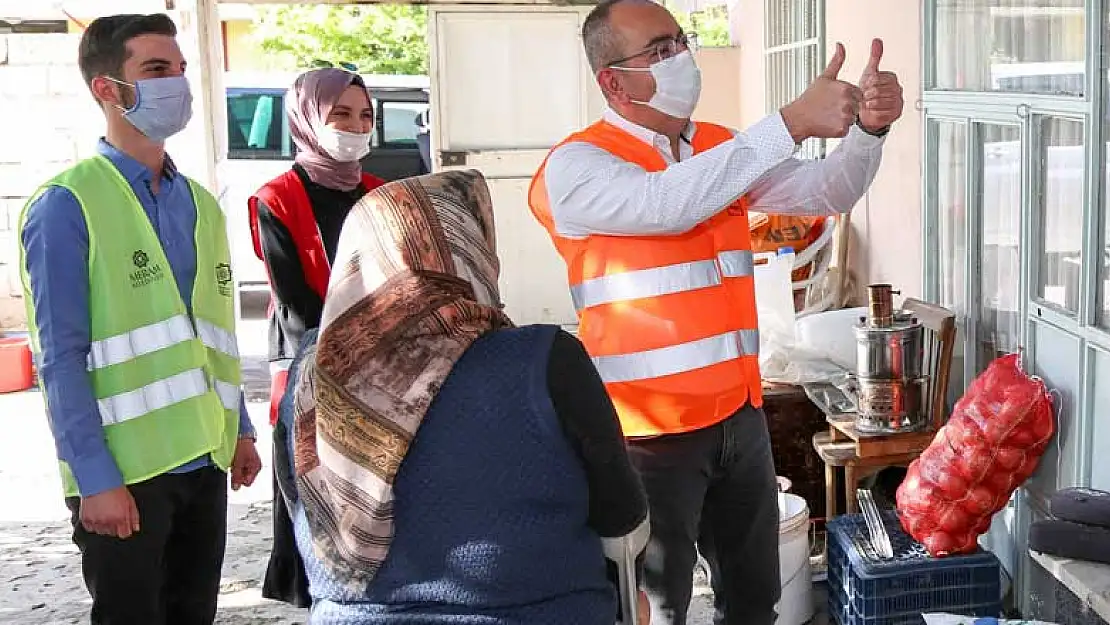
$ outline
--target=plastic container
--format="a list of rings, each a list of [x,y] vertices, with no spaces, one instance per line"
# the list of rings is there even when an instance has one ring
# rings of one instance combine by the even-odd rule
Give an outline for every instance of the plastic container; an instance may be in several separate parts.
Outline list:
[[[33,387],[34,379],[32,356],[27,338],[19,337],[5,337],[0,339],[0,393],[6,393],[24,391]]]
[[[754,283],[761,352],[761,356],[769,354],[768,346],[771,345],[788,350],[794,347],[795,341],[795,313],[791,277],[793,269],[794,257],[792,248],[784,248],[777,254],[768,252],[755,254]]]
[[[889,561],[878,557],[870,545],[863,515],[844,515],[828,521],[828,595],[829,613],[839,625],[920,625],[923,612],[940,612],[997,617],[1001,612],[1001,573],[998,560],[993,554],[981,550],[976,553],[939,559],[928,556],[923,546],[904,533],[895,513],[883,512],[884,523],[896,556]]]
[[[801,625],[809,621],[814,613],[812,590],[812,578],[810,566],[810,548],[809,533],[810,523],[808,506],[805,499],[793,494],[780,492],[779,556],[780,566],[781,598],[776,607],[778,615],[775,625]]]

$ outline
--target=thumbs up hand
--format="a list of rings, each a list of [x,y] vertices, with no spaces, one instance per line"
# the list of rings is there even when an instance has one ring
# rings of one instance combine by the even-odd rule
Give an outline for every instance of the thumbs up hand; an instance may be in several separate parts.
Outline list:
[[[901,116],[904,108],[903,91],[896,74],[892,72],[879,70],[879,66],[883,53],[883,41],[875,38],[872,42],[870,57],[860,79],[859,86],[862,93],[862,101],[859,113],[859,122],[862,127],[872,133],[883,131]]]
[[[781,110],[784,122],[797,144],[809,137],[830,138],[845,136],[859,113],[862,94],[859,88],[838,78],[846,57],[844,46],[838,42],[833,58],[825,70],[816,78],[802,95]]]

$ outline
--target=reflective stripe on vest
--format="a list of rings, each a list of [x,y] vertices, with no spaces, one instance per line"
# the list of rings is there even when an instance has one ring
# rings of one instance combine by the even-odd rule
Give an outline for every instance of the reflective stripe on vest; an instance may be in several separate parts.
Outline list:
[[[757,356],[759,348],[759,330],[740,330],[694,341],[646,351],[617,355],[596,357],[592,359],[604,383],[624,382],[671,375],[705,367],[735,359],[741,356]]]
[[[200,396],[208,392],[210,385],[203,369],[193,369],[151,383],[137,389],[97,400],[103,425],[107,426],[124,422],[189,399]],[[236,410],[238,405],[239,388],[215,379],[214,388],[225,410]]]
[[[571,287],[571,295],[576,311],[604,304],[672,294],[720,285],[723,278],[752,276],[754,271],[753,253],[749,250],[736,250],[719,253],[716,261],[708,260],[676,264],[634,271],[611,274],[588,280]]]
[[[178,315],[169,319],[97,341],[91,342],[88,363],[89,371],[123,363],[138,357],[158,351],[197,338],[188,317],[184,315]],[[239,357],[235,337],[225,330],[203,320],[197,320],[197,330],[203,343],[207,346],[235,359]]]

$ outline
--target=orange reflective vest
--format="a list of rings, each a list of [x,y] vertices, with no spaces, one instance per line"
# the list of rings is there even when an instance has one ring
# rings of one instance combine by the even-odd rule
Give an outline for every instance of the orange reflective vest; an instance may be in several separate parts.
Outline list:
[[[666,236],[594,236],[567,239],[556,232],[545,183],[546,160],[532,180],[528,201],[535,218],[544,226],[567,265],[569,286],[579,319],[579,337],[590,354],[615,405],[626,436],[635,437],[691,431],[718,423],[747,403],[762,406],[751,236],[744,197],[686,233]],[[667,164],[654,147],[603,120],[563,141],[590,143],[651,172],[664,170]],[[698,122],[691,142],[695,153],[703,152],[733,138],[728,128]]]

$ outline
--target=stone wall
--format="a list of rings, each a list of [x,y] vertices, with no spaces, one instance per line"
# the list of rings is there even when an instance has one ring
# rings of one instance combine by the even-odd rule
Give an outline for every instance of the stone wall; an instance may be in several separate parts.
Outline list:
[[[96,140],[103,133],[103,119],[82,80],[76,63],[79,34],[10,34],[0,36],[0,118],[3,131],[0,141],[0,329],[24,328],[25,318],[19,275],[18,220],[25,201],[41,183],[75,162],[94,153]]]

